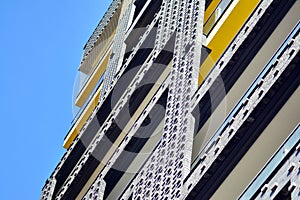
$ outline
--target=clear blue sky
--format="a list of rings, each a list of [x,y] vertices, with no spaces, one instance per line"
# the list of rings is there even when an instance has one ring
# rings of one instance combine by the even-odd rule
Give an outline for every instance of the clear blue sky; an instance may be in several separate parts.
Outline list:
[[[1,154],[0,177],[0,199],[9,200],[28,200],[39,199],[44,182],[48,178],[65,151],[62,147],[64,137],[69,129],[72,118],[72,90],[77,70],[82,54],[82,48],[91,34],[111,2],[110,0],[8,0],[0,2],[0,42],[1,46],[0,53],[0,104],[1,108],[0,112],[1,142],[0,149]]]

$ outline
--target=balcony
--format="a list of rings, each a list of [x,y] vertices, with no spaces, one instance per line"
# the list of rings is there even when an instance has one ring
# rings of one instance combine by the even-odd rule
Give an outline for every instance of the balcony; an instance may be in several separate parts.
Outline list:
[[[300,137],[300,128],[299,123],[298,125],[295,129],[286,140],[274,155],[268,162],[265,166],[255,178],[252,182],[247,188],[241,195],[238,199],[251,199],[255,196],[256,196],[261,192],[262,194],[266,192],[267,189],[265,184],[270,177],[271,177],[274,172],[278,171],[278,168],[283,166],[289,157],[289,155],[294,154],[296,146],[299,145]],[[290,174],[293,169],[293,165],[289,165],[291,166],[288,170]],[[292,191],[287,191],[287,193],[291,192]],[[299,148],[298,151],[299,153]]]

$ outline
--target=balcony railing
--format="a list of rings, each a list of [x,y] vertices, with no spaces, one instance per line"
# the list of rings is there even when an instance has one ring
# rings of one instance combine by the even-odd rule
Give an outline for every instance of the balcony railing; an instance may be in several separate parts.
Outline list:
[[[286,157],[288,151],[291,151],[294,146],[299,142],[300,138],[300,126],[298,123],[298,125],[295,130],[294,130],[274,156],[271,158],[267,164],[256,177],[253,181],[242,194],[239,198],[240,199],[251,199],[259,189],[275,170]]]
[[[261,73],[257,78],[255,81],[238,103],[232,111],[227,117],[224,121],[222,125],[206,144],[202,151],[200,153],[192,164],[192,169],[196,167],[197,165],[201,160],[205,153],[209,151],[210,149],[214,144],[216,140],[222,133],[230,122],[233,117],[238,113],[243,106],[243,103],[252,95],[253,91],[255,91],[257,86],[265,76],[265,75],[269,73],[269,70],[273,68],[276,60],[278,56],[285,52],[287,47],[294,37],[296,37],[300,28],[300,23],[298,23],[294,29],[287,38],[282,45],[277,51],[275,54]]]
[[[99,81],[97,83],[93,90],[89,96],[86,100],[82,107],[80,107],[76,106],[74,102],[75,102],[75,99],[73,99],[73,119],[71,123],[73,125],[75,124],[83,112],[84,111],[91,100],[102,84],[105,76],[105,72],[104,72],[101,77]]]
[[[82,100],[82,96],[79,100],[78,98],[82,93],[87,86],[91,87],[89,84],[90,80],[94,75],[100,65],[99,65],[106,57],[110,50],[120,15],[121,9],[120,2],[119,0],[115,0],[111,5],[103,18],[95,30],[93,34],[85,46],[83,55],[82,60],[79,67],[73,90],[73,99],[75,99],[74,103],[76,102],[77,106],[82,107],[87,98],[83,99]],[[93,89],[96,85],[92,85]],[[95,81],[92,82],[95,84]]]

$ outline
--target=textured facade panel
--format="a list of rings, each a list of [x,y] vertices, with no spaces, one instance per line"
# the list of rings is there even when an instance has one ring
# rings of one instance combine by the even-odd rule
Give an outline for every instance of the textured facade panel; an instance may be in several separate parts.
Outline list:
[[[171,71],[171,83],[170,81],[165,120],[164,132],[160,143],[140,174],[139,180],[133,193],[133,199],[145,199],[149,198],[156,199],[171,199],[183,197],[184,192],[183,181],[190,171],[194,124],[191,113],[189,111],[190,104],[189,103],[192,95],[196,90],[198,82],[198,70],[199,63],[195,57],[195,50],[196,44],[201,47],[196,41],[201,41],[203,21],[204,5],[204,1],[197,2],[173,1],[174,5],[178,5],[177,10],[173,9],[173,13],[178,12],[178,23],[176,23],[177,30],[175,30],[176,37],[173,64]],[[161,24],[166,23],[169,19],[163,15]],[[166,7],[173,7],[173,6],[166,3]],[[167,36],[171,34],[167,31],[165,31]],[[162,38],[158,37],[158,40],[165,40]]]
[[[42,193],[41,200],[51,200],[53,196],[54,189],[56,182],[55,178],[50,178],[47,181],[47,183],[44,187],[42,191]]]
[[[83,200],[102,200],[103,198],[106,184],[104,180],[102,179],[98,179],[91,187],[87,194],[84,196]]]
[[[103,85],[101,92],[101,97],[103,97],[105,93],[110,86],[111,81],[113,80],[117,72],[117,71],[122,63],[123,57],[125,52],[125,48],[126,48],[124,43],[125,37],[126,32],[129,25],[131,23],[132,17],[134,10],[134,6],[133,2],[131,3],[130,3],[124,14],[121,18],[118,25],[116,34],[115,36],[113,45],[112,50],[106,72]]]
[[[92,50],[99,37],[103,31],[110,20],[110,19],[121,4],[121,0],[114,0],[111,4],[104,16],[94,31],[94,32],[90,38],[85,46],[83,55],[82,62],[84,62],[87,57]]]

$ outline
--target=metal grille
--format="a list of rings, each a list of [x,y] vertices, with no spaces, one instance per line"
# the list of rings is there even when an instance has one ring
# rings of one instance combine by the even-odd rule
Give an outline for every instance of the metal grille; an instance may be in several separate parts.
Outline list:
[[[113,16],[115,12],[121,4],[121,0],[114,0],[109,7],[107,11],[102,19],[94,31],[92,35],[85,46],[83,56],[81,63],[83,63],[93,48],[98,39],[109,22],[112,16]]]
[[[201,44],[199,49],[195,48],[201,42],[204,8],[204,1],[174,1],[164,2],[163,14],[160,23],[163,26],[168,24],[169,14],[178,12],[178,17],[172,16],[173,20],[170,24],[173,29],[178,28],[175,32],[176,36],[173,63],[171,74],[165,120],[164,132],[161,141],[156,150],[152,155],[143,169],[141,170],[139,179],[133,192],[133,199],[169,199],[182,198],[185,192],[183,185],[183,181],[190,171],[193,136],[194,121],[190,111],[191,95],[196,91],[198,80],[199,61],[196,61],[195,52],[200,53]],[[165,37],[172,35],[172,28],[168,27],[162,28],[160,26],[158,30],[162,29],[163,33],[158,31],[158,45],[162,45],[166,44]]]
[[[111,54],[110,55],[110,59],[107,67],[106,74],[104,80],[103,86],[101,92],[101,97],[103,97],[105,92],[106,92],[115,76],[117,71],[122,63],[125,50],[125,44],[124,42],[126,31],[130,22],[132,14],[134,10],[134,6],[133,3],[130,3],[127,9],[122,17],[119,22],[116,34],[114,38],[114,41]]]

